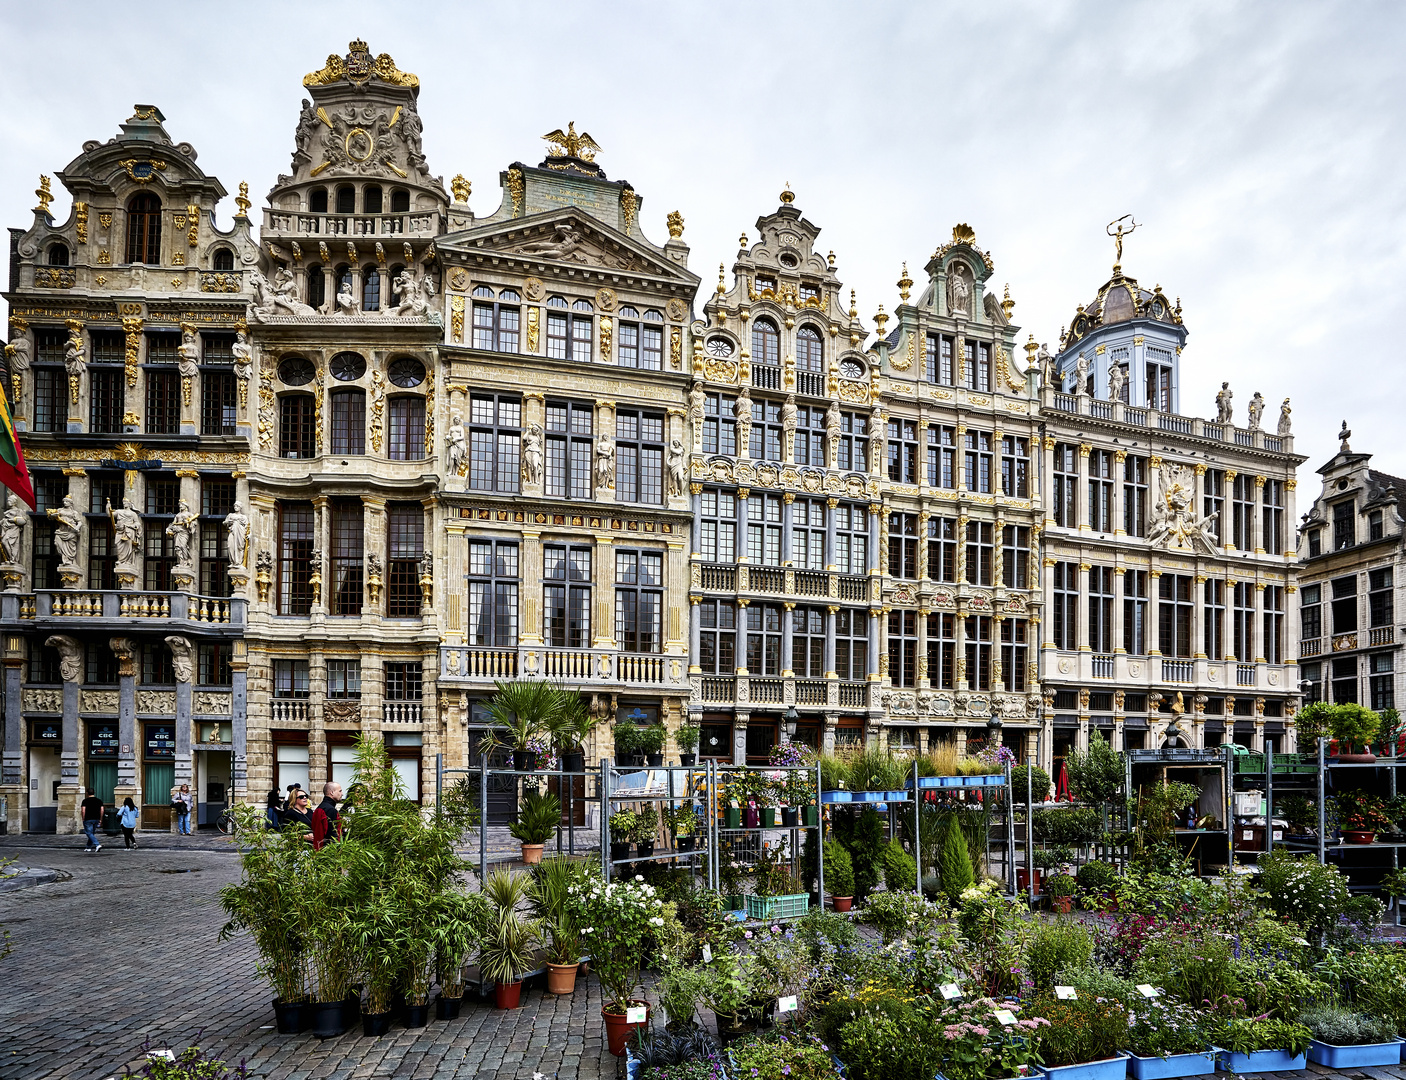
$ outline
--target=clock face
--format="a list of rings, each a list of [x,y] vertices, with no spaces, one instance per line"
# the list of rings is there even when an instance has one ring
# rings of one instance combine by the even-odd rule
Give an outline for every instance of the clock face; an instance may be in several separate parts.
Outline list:
[[[706,342],[705,349],[710,356],[724,358],[732,355],[733,349],[731,342],[724,338],[720,337],[712,337]]]
[[[395,386],[405,388],[417,386],[425,380],[425,366],[412,358],[402,357],[391,364],[388,370],[388,376],[391,383]]]
[[[294,356],[283,359],[279,366],[279,378],[285,385],[294,386],[305,385],[314,378],[315,370],[311,362],[305,358],[298,356]]]
[[[340,381],[352,381],[360,378],[366,372],[366,360],[358,354],[349,352],[335,355],[330,364],[330,369],[333,376]]]
[[[853,359],[847,359],[840,362],[839,371],[841,376],[848,379],[859,379],[864,377],[865,369],[861,363]]]

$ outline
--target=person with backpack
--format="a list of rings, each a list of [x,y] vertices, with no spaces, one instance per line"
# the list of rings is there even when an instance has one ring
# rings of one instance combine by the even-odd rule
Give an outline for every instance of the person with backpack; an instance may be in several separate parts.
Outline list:
[[[124,849],[136,849],[138,844],[133,833],[138,823],[139,813],[131,797],[127,797],[123,805],[119,810],[119,823],[124,833]]]

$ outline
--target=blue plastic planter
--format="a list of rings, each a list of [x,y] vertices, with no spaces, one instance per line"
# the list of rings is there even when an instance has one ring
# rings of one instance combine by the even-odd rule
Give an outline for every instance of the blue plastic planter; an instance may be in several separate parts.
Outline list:
[[[1167,1057],[1144,1057],[1128,1054],[1129,1069],[1134,1080],[1168,1080],[1214,1073],[1216,1069],[1216,1050],[1212,1048],[1203,1053],[1172,1054]]]
[[[834,790],[822,792],[822,802],[831,804],[836,803],[851,803],[854,793],[847,791]]]
[[[940,787],[945,788],[953,788],[963,786],[963,777],[959,776],[941,776],[937,778]]]
[[[1057,1067],[1040,1067],[1040,1071],[1050,1080],[1122,1080],[1127,1075],[1127,1057],[1121,1054],[1116,1057],[1093,1062]]]
[[[1218,1058],[1218,1064],[1221,1070],[1240,1074],[1303,1070],[1306,1066],[1306,1054],[1293,1056],[1284,1050],[1266,1050],[1245,1054],[1227,1051],[1221,1051]]]
[[[907,801],[907,791],[887,791],[885,794],[885,801],[893,802],[894,801]]]
[[[1313,1040],[1307,1054],[1308,1058],[1318,1064],[1337,1069],[1368,1067],[1377,1067],[1400,1064],[1402,1041],[1398,1039],[1390,1042],[1358,1045],[1340,1046]]]
[[[935,789],[943,785],[939,782],[944,778],[933,776],[929,777],[920,777],[918,783],[919,789]]]
[[[977,787],[984,786],[986,781],[985,774],[967,775],[962,777],[963,786],[972,787]]]
[[[984,786],[993,787],[1001,787],[1005,786],[1005,778],[1003,774],[988,774],[983,777],[983,782]]]
[[[876,803],[883,802],[885,797],[885,793],[881,791],[866,791],[854,793],[859,796],[859,801],[867,803]]]

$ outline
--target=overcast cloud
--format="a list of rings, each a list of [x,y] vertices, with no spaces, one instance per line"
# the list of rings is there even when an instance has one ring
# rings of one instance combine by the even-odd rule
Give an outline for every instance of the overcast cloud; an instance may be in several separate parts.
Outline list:
[[[788,181],[868,322],[879,302],[892,312],[903,261],[915,276],[955,223],[968,221],[995,261],[997,288],[1008,281],[1020,330],[1050,344],[1109,274],[1113,250],[1103,226],[1128,211],[1143,225],[1126,244],[1125,272],[1181,298],[1190,337],[1182,361],[1182,412],[1214,416],[1214,387],[1230,379],[1241,424],[1249,397],[1262,391],[1271,422],[1283,397],[1293,398],[1296,449],[1307,456],[1304,496],[1317,492],[1310,472],[1333,454],[1342,418],[1378,468],[1405,476],[1403,342],[1403,53],[1406,6],[1394,3],[1063,3],[855,4],[513,3],[41,4],[6,0],[0,8],[5,77],[0,93],[0,217],[7,226],[29,226],[38,174],[60,171],[89,139],[110,139],[136,102],[159,105],[174,141],[189,141],[230,192],[218,218],[228,228],[238,181],[249,180],[256,207],[289,161],[303,78],[357,36],[420,78],[425,151],[435,174],[470,177],[476,214],[488,215],[499,202],[498,172],[516,159],[535,165],[545,150],[539,136],[573,119],[605,148],[597,159],[612,179],[629,179],[641,196],[644,230],[662,243],[667,211],[681,210],[705,298],[718,269]],[[54,211],[66,218],[70,199],[59,192]]]

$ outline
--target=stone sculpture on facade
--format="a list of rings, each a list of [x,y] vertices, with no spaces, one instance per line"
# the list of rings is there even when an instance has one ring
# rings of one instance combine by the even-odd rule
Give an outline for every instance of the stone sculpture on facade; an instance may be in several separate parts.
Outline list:
[[[446,458],[447,474],[451,476],[459,476],[460,468],[466,457],[467,451],[467,441],[461,415],[456,411],[452,415],[446,434]]]
[[[1257,391],[1253,396],[1248,407],[1248,428],[1255,431],[1260,430],[1262,417],[1265,407],[1265,403],[1261,393]]]
[[[734,416],[736,421],[737,437],[737,450],[739,457],[745,457],[749,454],[750,432],[752,421],[752,403],[748,386],[744,384],[740,389],[734,405]]]
[[[702,379],[695,377],[689,395],[688,418],[692,435],[693,452],[698,453],[702,451],[706,396]]]
[[[175,678],[178,683],[192,683],[193,672],[192,657],[192,646],[190,640],[180,635],[170,635],[164,639],[170,651],[172,659],[172,667]]]
[[[175,552],[175,569],[178,573],[183,571],[188,574],[193,570],[195,536],[198,525],[197,515],[192,512],[187,501],[181,498],[178,511],[165,531],[172,538]]]
[[[80,574],[82,569],[78,566],[78,555],[81,536],[85,523],[83,514],[77,510],[72,496],[66,496],[60,508],[51,508],[46,511],[46,515],[56,520],[53,538],[54,546],[59,555],[61,568],[66,567]]]
[[[22,380],[22,374],[30,370],[32,355],[32,346],[26,329],[22,329],[20,324],[12,321],[12,340],[4,349],[4,353],[9,363],[12,380],[12,392],[15,406],[20,402]]]
[[[1205,554],[1214,554],[1217,540],[1213,532],[1214,518],[1196,515],[1195,510],[1195,481],[1189,465],[1164,463],[1156,473],[1159,490],[1151,508],[1148,543],[1155,547],[1187,549]]]
[[[121,507],[114,508],[110,500],[106,501],[105,507],[112,523],[117,572],[120,581],[124,577],[134,586],[141,573],[141,559],[143,548],[144,528],[141,515],[131,504],[130,497],[125,497]]]
[[[109,647],[117,660],[119,675],[133,676],[137,674],[136,669],[137,645],[133,638],[121,637],[112,637],[109,641]]]
[[[1073,392],[1077,395],[1084,396],[1087,392],[1086,388],[1090,361],[1081,351],[1077,358],[1074,370],[1074,385]]]
[[[248,341],[247,333],[243,330],[238,330],[235,336],[235,342],[231,347],[231,351],[234,358],[234,373],[241,383],[246,384],[245,392],[247,395],[247,383],[251,377],[253,368],[252,349]]]
[[[231,567],[247,567],[247,555],[250,521],[244,513],[241,503],[236,501],[225,519],[226,537],[226,556]]]
[[[525,484],[536,486],[541,483],[543,472],[543,459],[544,433],[542,427],[535,423],[531,423],[524,429],[522,447],[522,479]]]
[[[1232,403],[1233,393],[1229,388],[1228,381],[1223,381],[1221,390],[1216,394],[1217,422],[1225,425],[1232,421],[1233,409]]]
[[[781,408],[780,415],[783,430],[784,448],[789,460],[797,426],[798,412],[794,394],[788,394]]]
[[[200,350],[195,327],[190,324],[182,324],[182,342],[177,348],[177,362],[179,374],[183,378],[193,378],[199,375]]]
[[[423,273],[417,277],[407,268],[395,279],[394,288],[401,298],[401,303],[387,313],[399,317],[416,317],[436,321],[437,313],[430,311],[430,301],[435,296],[436,290],[433,280]],[[341,308],[341,297],[339,293],[338,302]]]
[[[837,401],[831,400],[825,416],[826,447],[827,463],[828,467],[833,468],[837,466],[839,447],[842,435],[842,420],[840,410]]]
[[[341,282],[336,297],[336,314],[344,316],[353,316],[359,313],[359,305],[353,293],[349,276]]]
[[[1053,357],[1049,352],[1046,344],[1041,344],[1036,352],[1035,357],[1040,373],[1042,386],[1052,386],[1054,381],[1053,366]]]
[[[426,160],[423,152],[422,137],[423,125],[413,102],[402,110],[400,129],[407,148],[407,161],[410,166],[422,172],[426,169]]]
[[[949,314],[956,315],[968,315],[970,311],[969,302],[971,294],[971,285],[967,278],[969,272],[964,263],[954,261],[948,269],[947,288],[947,303]]]
[[[12,492],[8,495],[6,511],[0,518],[0,561],[12,565],[21,565],[24,530],[29,521],[29,515],[18,495]]]
[[[669,488],[669,495],[674,496],[682,496],[685,490],[686,482],[685,449],[681,440],[675,438],[670,441],[667,451],[667,461]]]
[[[1127,374],[1122,364],[1115,360],[1110,363],[1108,371],[1108,400],[1113,401],[1122,401],[1123,393],[1127,383]]]
[[[1292,432],[1292,428],[1290,399],[1286,397],[1281,404],[1281,409],[1277,427],[1277,435],[1284,437],[1289,436]]]
[[[594,475],[595,485],[599,491],[611,488],[614,482],[615,458],[615,439],[607,432],[602,432],[597,439],[595,447]]]
[[[282,313],[293,316],[304,316],[316,314],[313,308],[301,302],[296,286],[290,275],[285,281],[282,276],[288,273],[282,266],[276,277],[277,284],[272,284],[261,273],[251,273],[249,280],[256,297],[250,303],[246,317],[248,322],[261,322]]]
[[[82,681],[84,673],[84,649],[82,644],[71,636],[63,635],[50,635],[44,643],[58,652],[60,672],[63,681],[78,683]]]
[[[64,363],[70,381],[70,385],[74,390],[73,401],[77,401],[76,391],[77,381],[82,375],[86,367],[86,363],[80,330],[71,328],[69,337],[66,345]]]
[[[303,98],[301,105],[301,109],[295,135],[295,150],[292,156],[292,169],[296,172],[300,165],[311,162],[310,146],[321,122],[309,99]]]

